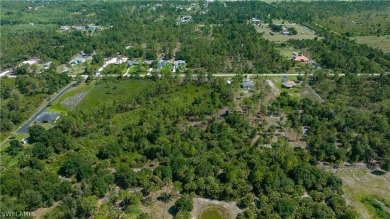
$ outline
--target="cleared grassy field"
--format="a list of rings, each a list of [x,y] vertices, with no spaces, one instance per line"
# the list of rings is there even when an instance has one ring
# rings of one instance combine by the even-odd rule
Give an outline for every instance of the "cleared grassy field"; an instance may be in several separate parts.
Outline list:
[[[288,22],[288,21],[283,22],[282,20],[275,20],[272,22],[276,25],[282,25],[287,28],[293,27],[297,30],[298,34],[296,35],[282,35],[282,34],[278,32],[276,33],[272,33],[274,35],[271,35],[271,29],[268,26],[268,24],[264,24],[256,25],[255,27],[258,33],[264,33],[263,36],[266,39],[272,41],[280,42],[284,42],[290,39],[313,39],[316,37],[315,32],[309,30],[298,24]]]
[[[387,194],[390,194],[390,173],[386,173],[382,175],[375,174],[363,164],[358,164],[351,167],[340,168],[335,174],[343,180],[343,189],[345,193],[345,197],[351,206],[353,206],[358,213],[360,214],[361,218],[383,218],[375,207],[370,203],[365,200],[369,199],[378,201],[378,205],[386,204],[390,203],[390,196]],[[381,213],[387,213],[384,208]],[[388,212],[390,216],[390,212]]]
[[[102,81],[96,84],[96,85],[82,101],[78,105],[75,109],[90,109],[91,107],[99,105],[101,103],[117,100],[125,99],[132,95],[136,94],[136,93],[145,88],[152,83],[151,81],[139,80],[135,80],[127,79],[129,80],[121,79],[121,80],[106,81],[106,82]]]
[[[388,9],[384,8],[383,10],[379,11],[375,10],[359,11],[349,11],[343,14],[338,14],[322,19],[316,19],[315,22],[323,26],[342,34],[350,32],[354,36],[359,36],[376,35],[378,32],[381,36],[384,34],[386,29],[389,28],[390,18]]]
[[[380,49],[384,51],[385,52],[390,53],[390,36],[378,36],[380,37],[374,36],[359,36],[357,37],[353,37],[353,39],[355,39],[357,43],[361,44],[365,44],[370,47]]]

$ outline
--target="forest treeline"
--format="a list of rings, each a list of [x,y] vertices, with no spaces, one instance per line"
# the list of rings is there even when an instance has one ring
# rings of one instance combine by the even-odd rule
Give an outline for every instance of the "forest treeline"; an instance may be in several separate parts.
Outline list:
[[[314,52],[314,57],[327,68],[340,68],[344,71],[367,72],[371,69],[380,71],[388,69],[390,59],[386,53],[364,46],[360,46],[346,38],[333,36],[332,32],[314,25],[311,18],[316,14],[311,10],[297,10],[288,3],[281,3],[274,6],[260,2],[218,2],[210,4],[199,3],[195,8],[189,11],[183,9],[192,5],[182,2],[176,2],[160,4],[149,2],[90,2],[86,3],[52,2],[37,3],[31,2],[13,2],[9,1],[2,4],[2,19],[1,32],[2,54],[0,61],[2,69],[11,68],[29,58],[35,57],[56,62],[56,64],[67,64],[80,50],[90,55],[94,50],[99,57],[125,56],[134,59],[145,59],[154,60],[164,58],[179,58],[186,59],[188,66],[194,69],[200,68],[214,73],[227,72],[261,73],[270,72],[285,72],[296,64],[283,58],[275,48],[273,43],[263,39],[250,22],[250,18],[257,18],[264,24],[268,24],[274,19],[283,19],[302,23],[316,30],[325,40],[297,42],[291,40],[291,44],[299,48],[305,46]],[[101,26],[104,30],[98,31],[59,30],[60,25],[83,25],[87,26],[92,24]],[[193,22],[177,25],[177,17],[192,15]],[[327,3],[301,3],[314,8]],[[348,3],[332,3],[331,5],[345,5]]]

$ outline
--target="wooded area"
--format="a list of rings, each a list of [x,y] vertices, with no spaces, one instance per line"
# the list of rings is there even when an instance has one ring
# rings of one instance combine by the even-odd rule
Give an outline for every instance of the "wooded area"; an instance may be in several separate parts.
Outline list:
[[[79,99],[56,123],[49,126],[32,125],[29,129],[27,143],[13,136],[1,150],[0,177],[0,208],[13,213],[51,207],[43,218],[165,218],[166,213],[175,218],[190,218],[195,205],[194,198],[232,202],[239,210],[237,218],[357,218],[357,212],[345,200],[341,179],[331,172],[320,168],[318,164],[327,163],[330,169],[361,162],[377,167],[378,172],[390,171],[390,75],[390,54],[355,42],[349,38],[353,35],[388,34],[387,23],[379,25],[375,23],[389,2],[320,2],[304,3],[282,2],[270,4],[255,1],[245,2],[163,2],[115,1],[97,2],[39,1],[35,2],[7,1],[1,4],[1,47],[0,65],[2,70],[11,69],[15,78],[1,77],[0,135],[7,136],[32,115],[43,101],[71,82],[70,74],[57,69],[78,70],[73,76],[79,84],[88,83]],[[358,11],[362,14],[377,11],[374,21],[365,23],[376,28],[354,34],[330,28],[336,17],[349,16]],[[267,40],[255,29],[261,24],[283,37],[283,26],[273,24],[273,20],[286,21],[312,32],[314,39],[285,39],[280,43]],[[298,77],[267,80],[263,73],[297,73]],[[54,62],[49,68],[20,63],[31,58]],[[126,58],[138,63],[129,68],[129,62],[107,64],[108,60]],[[320,98],[305,97],[301,90],[309,88]],[[172,71],[173,60],[185,60],[177,72]],[[298,52],[308,56],[309,61],[292,61]],[[86,53],[83,63],[71,64],[70,60],[81,56]],[[287,131],[296,133],[296,141],[279,133]],[[376,199],[367,196],[361,199],[374,206]],[[279,52],[287,47],[292,50],[286,58]],[[231,78],[216,77],[220,73],[234,73]],[[288,81],[296,85],[290,89],[282,84]],[[244,89],[244,79],[254,88]],[[299,34],[295,28],[289,27],[292,34]],[[386,209],[377,214],[387,216]],[[81,73],[88,77],[84,82]],[[163,212],[161,217],[153,212]],[[88,29],[91,25],[100,28]],[[87,29],[76,29],[81,25]],[[268,123],[272,117],[276,122]]]

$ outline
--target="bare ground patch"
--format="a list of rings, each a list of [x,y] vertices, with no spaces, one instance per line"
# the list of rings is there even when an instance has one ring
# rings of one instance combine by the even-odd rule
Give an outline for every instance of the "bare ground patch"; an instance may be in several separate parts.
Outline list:
[[[71,110],[85,97],[88,93],[88,91],[87,91],[80,93],[73,96],[67,98],[62,101],[60,105],[64,108],[70,110]]]

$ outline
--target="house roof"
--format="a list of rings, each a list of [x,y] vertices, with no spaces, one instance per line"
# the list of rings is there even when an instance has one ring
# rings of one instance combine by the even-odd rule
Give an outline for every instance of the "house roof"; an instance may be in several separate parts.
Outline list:
[[[283,82],[283,87],[289,88],[296,87],[296,83],[293,81],[285,81],[287,82]]]
[[[150,65],[154,64],[153,63],[153,60],[145,60],[144,63]]]
[[[175,62],[174,60],[174,64],[173,62],[174,66],[177,66],[175,67],[182,65],[186,63],[184,60],[176,60]]]
[[[254,83],[252,81],[248,80],[247,80],[243,82],[242,85],[243,88],[254,88]]]
[[[54,121],[60,117],[60,114],[58,113],[49,112],[45,112],[41,114],[35,121],[35,122],[40,123],[50,123]]]
[[[294,61],[303,62],[309,62],[309,59],[306,57],[302,55],[298,55],[297,57],[296,55],[293,59]]]
[[[137,65],[140,63],[136,61],[130,61],[132,60],[128,61],[128,65],[133,66],[133,65]]]

